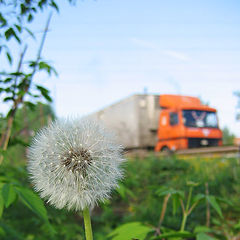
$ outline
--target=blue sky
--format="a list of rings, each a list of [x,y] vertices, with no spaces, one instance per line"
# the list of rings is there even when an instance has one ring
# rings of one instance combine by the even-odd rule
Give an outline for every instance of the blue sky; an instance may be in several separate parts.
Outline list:
[[[227,126],[240,137],[240,123],[235,122],[237,99],[232,93],[240,88],[240,13],[240,2],[231,0],[190,0],[147,0],[100,0],[96,1],[86,0],[77,2],[76,6],[71,6],[65,1],[60,1],[60,14],[54,14],[45,46],[43,55],[46,59],[50,59],[60,75],[46,80],[44,75],[37,80],[42,82],[52,90],[52,95],[54,99],[54,107],[58,116],[85,114],[98,110],[123,98],[135,93],[143,93],[145,87],[149,93],[168,94],[180,94],[200,97],[218,110],[220,126]],[[46,15],[41,15],[34,26],[36,32],[43,28]]]

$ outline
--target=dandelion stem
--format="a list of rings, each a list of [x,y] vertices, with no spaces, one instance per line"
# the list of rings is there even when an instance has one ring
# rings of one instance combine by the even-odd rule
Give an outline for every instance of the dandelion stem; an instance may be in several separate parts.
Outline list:
[[[85,228],[85,232],[86,240],[93,240],[92,232],[91,221],[89,210],[90,209],[86,207],[83,211],[84,222]]]

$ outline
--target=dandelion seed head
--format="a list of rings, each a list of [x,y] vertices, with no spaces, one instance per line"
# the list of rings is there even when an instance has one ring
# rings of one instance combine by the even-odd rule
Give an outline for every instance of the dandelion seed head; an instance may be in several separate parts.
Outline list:
[[[41,197],[47,199],[49,203],[60,209],[64,207],[78,211],[82,210],[86,207],[92,207],[99,202],[109,198],[111,191],[117,187],[118,180],[122,178],[123,174],[121,166],[125,160],[122,155],[122,146],[116,143],[114,136],[98,123],[88,118],[81,118],[79,119],[63,119],[53,122],[50,126],[43,129],[39,132],[33,140],[28,152],[28,170],[36,191],[39,191]]]

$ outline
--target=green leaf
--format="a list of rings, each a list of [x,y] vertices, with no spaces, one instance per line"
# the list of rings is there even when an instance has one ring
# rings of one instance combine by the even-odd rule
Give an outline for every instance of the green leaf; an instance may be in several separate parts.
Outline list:
[[[214,238],[202,232],[200,233],[198,233],[196,237],[196,240],[214,240],[217,238]]]
[[[34,103],[27,101],[24,102],[24,103],[29,109],[33,111],[34,109],[35,111],[36,105]]]
[[[40,95],[31,93],[32,92],[29,92],[25,93],[34,98],[40,98]]]
[[[17,29],[19,32],[20,34],[22,30],[22,27],[19,25],[15,24],[14,25]]]
[[[25,15],[25,14],[28,10],[28,9],[23,3],[20,5],[21,9],[21,15]]]
[[[108,237],[112,237],[112,240],[116,240],[131,239],[136,239],[143,240],[146,238],[147,234],[154,230],[153,229],[139,222],[132,222],[130,223],[129,223],[121,225],[118,227],[108,235]]]
[[[191,187],[195,187],[199,185],[199,183],[192,181],[187,181],[186,185],[187,183],[187,186]]]
[[[31,10],[36,13],[37,11],[38,10],[34,7],[32,7]],[[30,2],[32,0],[27,0]]]
[[[125,199],[126,193],[124,185],[120,183],[117,189],[116,189],[120,196],[124,199]]]
[[[40,0],[38,3],[39,8],[42,9],[44,8],[42,7],[46,4],[47,0]]]
[[[220,205],[218,204],[215,197],[213,196],[207,196],[207,200],[214,209],[219,215],[222,219],[223,217]]]
[[[1,219],[4,207],[4,200],[1,194],[0,196],[0,217]]]
[[[13,28],[9,28],[5,33],[6,40],[8,40],[12,37],[14,36],[16,40],[20,43],[21,43],[21,40],[20,39],[15,32]]]
[[[7,78],[2,82],[7,83],[8,83],[12,81],[14,79],[9,77]]]
[[[13,72],[8,75],[19,77],[17,76],[24,76],[24,73],[20,72]]]
[[[36,214],[43,220],[48,223],[48,219],[47,212],[42,200],[41,200],[39,196],[32,191],[28,189],[20,187],[16,187],[16,192],[17,192],[20,199],[25,206],[26,206]]]
[[[53,72],[56,76],[57,74],[57,73],[55,69],[51,66],[45,62],[40,62],[38,63],[39,69],[39,70],[43,70],[47,71],[47,72],[49,75]]]
[[[35,68],[37,64],[35,61],[30,61],[29,63],[29,67]]]
[[[12,101],[13,99],[13,97],[7,97],[3,99],[3,103],[4,102]]]
[[[0,12],[0,21],[1,23],[0,27],[3,27],[7,25],[7,21]]]
[[[49,90],[39,85],[36,85],[36,88],[40,91],[42,95],[47,101],[51,102],[52,100],[50,96],[49,95]]]
[[[172,197],[172,207],[173,205],[172,210],[173,215],[175,215],[179,206],[180,206],[180,200],[178,196],[174,194]]]
[[[212,229],[209,228],[205,226],[196,226],[194,230],[194,233],[201,233],[204,232],[202,233],[207,232],[212,232]]]
[[[33,15],[30,13],[28,16],[27,21],[30,22],[33,20]]]
[[[15,201],[16,197],[16,193],[12,185],[10,184],[4,184],[3,188],[2,189],[2,196],[4,200],[5,206],[7,208]]]
[[[173,232],[161,234],[161,235],[155,238],[152,239],[155,240],[161,239],[165,238],[169,238],[168,239],[177,237],[186,238],[191,238],[195,236],[195,234],[189,232],[183,231],[185,232]]]
[[[46,93],[42,93],[43,96],[47,101],[52,102],[52,98],[47,94]]]
[[[194,196],[193,201],[193,203],[204,200],[205,198],[206,200],[206,195],[202,194],[196,194],[198,195]]]
[[[11,87],[8,87],[3,90],[7,93],[12,93],[13,91]],[[4,82],[5,84],[5,81]]]
[[[54,7],[56,11],[59,12],[59,9],[56,3],[52,0],[50,4],[51,7],[52,5],[53,9]]]
[[[12,58],[9,52],[6,52],[6,55],[8,60],[11,65],[12,63]]]
[[[31,30],[27,28],[24,28],[33,39],[35,39],[35,36]]]
[[[234,206],[234,205],[230,200],[220,197],[216,197],[216,199],[217,201],[222,202],[229,205],[230,206]]]
[[[168,194],[174,195],[179,198],[182,198],[183,200],[184,196],[184,192],[179,190],[177,190],[172,188],[162,187],[160,188],[156,191],[156,194],[161,197],[162,196],[164,196]]]

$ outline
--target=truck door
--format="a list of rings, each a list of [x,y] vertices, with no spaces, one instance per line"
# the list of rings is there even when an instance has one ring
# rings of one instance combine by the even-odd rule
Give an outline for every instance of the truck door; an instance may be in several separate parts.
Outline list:
[[[168,138],[170,129],[169,128],[169,110],[162,110],[160,114],[159,125],[158,136],[160,141],[163,141],[167,139]]]
[[[156,150],[160,151],[163,147],[167,147],[168,149],[175,150],[178,148],[179,134],[179,112],[172,110],[163,110],[160,115],[159,129],[158,136],[158,144],[156,148]]]
[[[178,112],[172,111],[170,111],[169,114],[169,138],[171,138],[171,140],[176,140],[179,136],[179,119]]]

